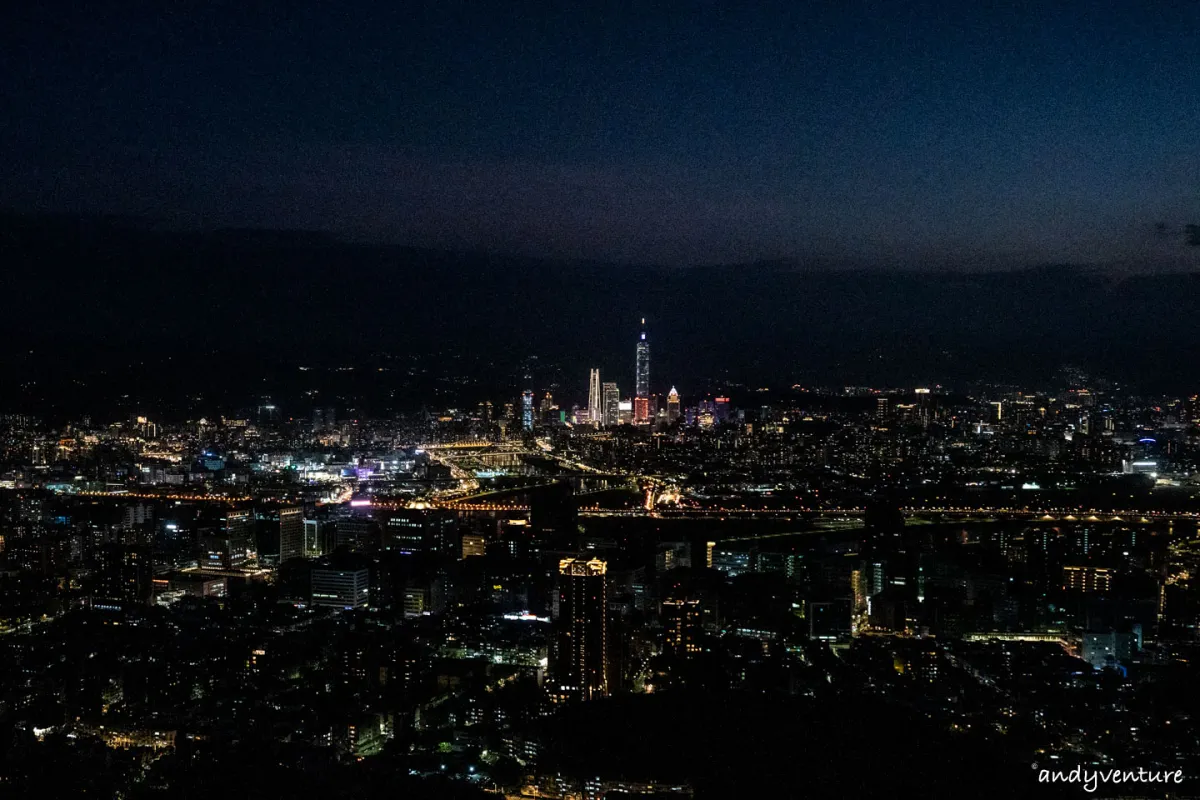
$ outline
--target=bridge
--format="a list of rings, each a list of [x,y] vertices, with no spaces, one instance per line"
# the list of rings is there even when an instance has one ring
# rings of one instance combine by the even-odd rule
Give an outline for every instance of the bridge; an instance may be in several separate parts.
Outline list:
[[[906,518],[915,523],[930,523],[1022,521],[1036,523],[1118,523],[1130,525],[1183,522],[1200,523],[1200,511],[1125,509],[1092,509],[947,506],[943,507],[909,507],[900,509]],[[648,502],[636,508],[615,509],[583,504],[578,509],[581,516],[612,517],[643,517],[697,519],[817,519],[824,518],[861,519],[866,511],[861,506],[833,507],[756,508],[743,505],[727,507],[681,507],[654,503],[659,497],[652,486],[648,491]],[[551,485],[556,481],[548,481],[528,486],[502,489],[459,496],[432,497],[426,501],[430,506],[465,512],[528,513],[529,504],[491,501],[487,500]],[[79,491],[74,496],[119,499],[170,500],[232,504],[250,502],[256,499],[249,495],[221,495],[172,492]],[[581,475],[574,477],[628,480],[628,475]],[[606,488],[595,488],[575,494],[583,499],[610,489]],[[259,501],[270,499],[281,502],[283,498],[258,498]],[[378,502],[377,506],[388,507],[388,502]]]
[[[929,508],[914,507],[900,509],[907,520],[929,523],[952,522],[1024,521],[1042,523],[1066,522],[1117,523],[1140,525],[1177,521],[1200,522],[1200,512],[1125,510],[1069,510],[1049,511],[998,507],[962,508]],[[716,519],[769,519],[862,518],[866,511],[861,507],[815,508],[654,508],[608,509],[596,506],[579,506],[581,516]],[[475,502],[476,498],[434,504],[452,510],[479,512],[529,512],[528,504]]]
[[[92,491],[65,492],[70,496],[118,499],[124,498],[148,500],[168,500],[194,502],[211,502],[232,504],[246,502],[256,499],[249,495],[236,496],[228,495],[150,492],[138,492],[122,490]],[[258,498],[261,500],[269,498]]]

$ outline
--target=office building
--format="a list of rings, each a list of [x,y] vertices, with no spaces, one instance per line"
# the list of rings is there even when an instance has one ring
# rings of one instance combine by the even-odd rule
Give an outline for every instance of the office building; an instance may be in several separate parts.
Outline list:
[[[254,540],[255,521],[251,510],[231,510],[226,512],[217,530],[209,533],[202,538],[201,551],[199,561],[201,568],[215,570],[234,570],[244,568],[251,554]]]
[[[452,554],[456,549],[455,534],[457,530],[456,520],[452,513],[441,509],[419,508],[408,508],[391,512],[383,528],[383,549],[406,555],[426,553],[439,553]]]
[[[686,656],[700,651],[699,641],[702,618],[699,600],[668,598],[662,602],[662,618],[664,635],[663,650],[679,656]]]
[[[314,606],[348,609],[364,608],[368,605],[369,595],[369,569],[365,566],[341,568],[333,565],[322,565],[313,567],[311,574],[311,601]]]

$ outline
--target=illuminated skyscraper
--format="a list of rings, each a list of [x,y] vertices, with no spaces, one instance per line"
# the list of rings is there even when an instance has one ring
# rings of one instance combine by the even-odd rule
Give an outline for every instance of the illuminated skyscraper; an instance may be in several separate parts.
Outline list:
[[[550,692],[554,702],[588,700],[606,695],[608,690],[606,669],[607,659],[607,617],[606,562],[599,559],[567,558],[560,561],[558,581],[559,607],[554,640]]]
[[[673,423],[680,417],[680,397],[675,387],[672,387],[667,398],[667,419],[668,423]]]
[[[620,424],[620,411],[619,406],[620,400],[618,386],[615,382],[604,382],[602,386],[603,418],[603,426],[610,427]]]
[[[533,427],[534,411],[534,399],[532,390],[525,390],[522,395],[521,418],[523,431],[532,431]]]
[[[644,329],[646,319],[642,318],[643,329],[636,346],[636,376],[635,396],[648,398],[650,394],[649,384],[650,364],[650,345],[647,339],[647,335]]]
[[[646,397],[636,397],[633,401],[633,412],[634,422],[639,424],[648,423],[650,420],[650,398]]]
[[[916,391],[919,421],[924,427],[928,427],[937,415],[936,399],[928,388],[919,388],[914,391]]]
[[[598,425],[602,422],[603,412],[600,375],[600,370],[594,368],[590,370],[589,387],[589,414],[590,422],[594,425]]]

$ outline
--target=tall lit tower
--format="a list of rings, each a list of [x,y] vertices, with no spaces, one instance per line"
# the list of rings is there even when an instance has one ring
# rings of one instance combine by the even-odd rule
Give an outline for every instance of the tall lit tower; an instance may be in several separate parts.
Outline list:
[[[589,387],[589,420],[593,426],[597,426],[601,423],[603,414],[600,374],[600,370],[594,368],[590,370]]]
[[[606,695],[608,691],[607,670],[607,619],[606,562],[599,559],[567,558],[560,561],[558,578],[559,608],[552,653],[550,694],[554,701],[588,700]]]
[[[533,419],[534,415],[533,392],[530,390],[525,390],[522,395],[521,417],[523,430],[530,431],[533,429]]]
[[[645,320],[643,317],[642,322],[643,329],[636,346],[636,366],[635,397],[648,398],[650,394],[649,385],[650,361],[650,347],[645,329]]]

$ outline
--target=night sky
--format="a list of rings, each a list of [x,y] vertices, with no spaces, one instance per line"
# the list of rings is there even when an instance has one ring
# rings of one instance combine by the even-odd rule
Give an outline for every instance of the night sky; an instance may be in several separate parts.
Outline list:
[[[1200,266],[1200,247],[1188,247],[1183,227],[1200,219],[1200,3],[987,3],[793,2],[611,3],[604,8],[542,3],[35,3],[7,13],[0,31],[0,205],[11,209],[133,215],[187,227],[262,227],[328,230],[353,239],[547,256],[675,265],[787,258],[818,266],[982,269],[1069,262],[1135,269],[1182,269]]]

